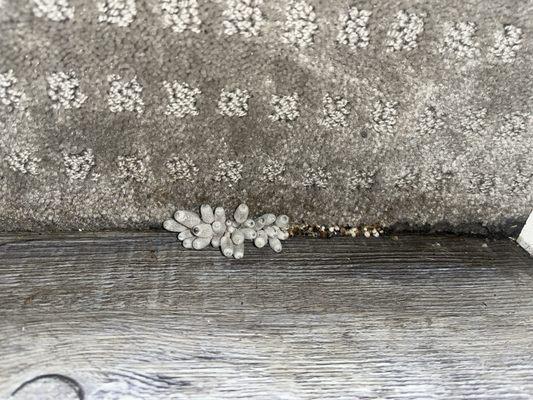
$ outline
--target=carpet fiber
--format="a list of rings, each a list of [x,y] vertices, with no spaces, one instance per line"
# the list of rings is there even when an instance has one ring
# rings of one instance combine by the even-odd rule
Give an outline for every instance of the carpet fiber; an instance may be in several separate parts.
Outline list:
[[[0,230],[141,228],[156,227],[177,208],[194,208],[205,202],[230,208],[243,201],[257,212],[287,213],[293,221],[440,228],[457,231],[487,229],[504,231],[525,220],[533,204],[532,53],[533,1],[482,1],[349,1],[171,0],[0,0]]]

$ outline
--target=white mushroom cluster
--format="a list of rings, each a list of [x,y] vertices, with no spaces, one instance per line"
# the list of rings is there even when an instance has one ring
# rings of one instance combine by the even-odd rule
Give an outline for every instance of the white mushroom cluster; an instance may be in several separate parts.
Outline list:
[[[240,204],[236,209],[232,218],[226,215],[224,208],[218,206],[213,210],[210,205],[201,205],[200,210],[200,215],[191,211],[179,210],[175,212],[173,219],[166,220],[163,225],[166,230],[178,233],[178,238],[185,248],[200,250],[210,245],[216,248],[220,247],[224,256],[239,259],[244,256],[244,240],[253,241],[256,247],[261,248],[268,244],[275,252],[280,252],[282,248],[281,241],[288,239],[289,217],[284,215],[265,214],[255,219],[249,218],[249,207],[245,204]]]

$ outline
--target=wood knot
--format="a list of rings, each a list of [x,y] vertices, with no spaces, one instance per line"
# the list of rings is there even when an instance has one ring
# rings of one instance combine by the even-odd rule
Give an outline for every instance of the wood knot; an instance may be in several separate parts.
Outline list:
[[[30,400],[45,399],[79,400],[84,400],[84,391],[77,381],[67,376],[59,374],[45,374],[33,378],[23,383],[12,393],[10,398],[11,400],[20,399]]]

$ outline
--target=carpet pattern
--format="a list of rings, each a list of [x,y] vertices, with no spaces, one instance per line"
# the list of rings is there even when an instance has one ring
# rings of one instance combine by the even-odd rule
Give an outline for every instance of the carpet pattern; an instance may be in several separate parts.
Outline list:
[[[312,223],[369,224],[468,231],[490,229],[505,232],[526,219],[533,203],[533,140],[531,108],[533,98],[532,1],[379,1],[185,0],[0,0],[0,230],[148,228],[158,226],[176,209],[196,209],[202,202],[231,208],[244,201],[257,211],[288,214],[292,221]]]

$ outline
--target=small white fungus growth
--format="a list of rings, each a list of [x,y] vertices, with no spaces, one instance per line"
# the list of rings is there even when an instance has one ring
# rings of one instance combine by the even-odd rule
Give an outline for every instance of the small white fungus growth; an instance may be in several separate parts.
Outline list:
[[[318,30],[318,26],[316,22],[316,16],[313,6],[304,1],[293,1],[295,0],[289,2],[287,9],[287,19],[285,25],[285,30],[283,37],[286,42],[300,48],[311,46],[314,42],[314,36]]]
[[[480,54],[479,45],[475,38],[475,36],[477,29],[477,25],[473,22],[459,22],[457,23],[448,23],[445,27],[445,35],[443,45],[441,51],[445,51],[453,53],[457,58],[474,58]]]
[[[486,108],[475,110],[468,110],[463,117],[460,122],[461,130],[466,134],[479,134],[483,132],[485,128],[487,111]]]
[[[163,24],[166,27],[171,27],[172,30],[177,33],[182,33],[187,30],[197,33],[200,33],[200,29],[201,21],[199,17],[198,6],[198,0],[160,0]]]
[[[272,114],[268,117],[274,121],[283,121],[287,122],[296,120],[300,115],[298,107],[298,102],[299,98],[297,92],[292,95],[284,96],[280,96],[274,95],[272,98],[271,103],[274,109]]]
[[[97,8],[100,13],[98,21],[116,25],[120,27],[127,27],[132,23],[137,13],[135,0],[104,0],[104,1],[97,3]]]
[[[0,101],[5,107],[19,108],[23,96],[22,92],[16,89],[17,80],[14,75],[12,70],[10,70],[4,74],[0,74]]]
[[[76,108],[80,108],[87,98],[87,96],[81,92],[80,87],[79,80],[74,72],[64,73],[65,72],[60,72],[49,75],[46,79],[48,83],[48,95],[53,104],[53,107],[57,109],[61,107],[67,109]]]
[[[120,156],[117,158],[117,162],[119,170],[119,177],[124,180],[129,181],[134,181],[140,183],[144,183],[147,179],[147,169],[142,159],[132,156]]]
[[[405,10],[401,10],[396,15],[395,19],[387,33],[387,41],[386,39],[387,52],[404,50],[409,51],[417,48],[419,35],[424,31],[424,22],[422,18],[416,14],[406,12]]]
[[[374,109],[372,112],[372,126],[375,131],[379,133],[386,134],[393,134],[395,125],[396,125],[398,112],[397,110],[398,102],[384,102],[379,100],[374,103]]]
[[[346,107],[348,106],[348,101],[340,96],[333,97],[329,94],[326,94],[323,98],[323,118],[320,120],[321,124],[329,128],[334,128],[345,127],[347,124],[347,116],[350,114]]]
[[[339,20],[339,31],[337,36],[337,40],[339,44],[347,45],[354,50],[367,47],[369,43],[369,37],[368,22],[372,12],[365,10],[358,10],[357,7],[351,7],[348,13],[340,15]]]
[[[512,25],[504,25],[504,29],[495,35],[495,44],[492,50],[493,55],[505,63],[511,63],[516,59],[516,55],[522,44],[522,29]]]
[[[163,227],[170,232],[178,233],[177,238],[181,241],[184,248],[200,250],[210,246],[220,249],[223,255],[229,258],[241,259],[244,255],[244,244],[245,240],[253,241],[254,245],[260,249],[268,244],[275,252],[280,252],[282,248],[281,241],[287,240],[290,236],[289,231],[289,217],[285,215],[264,214],[253,220],[249,215],[249,207],[245,204],[240,204],[232,214],[233,218],[221,206],[214,209],[209,205],[205,204],[200,207],[200,214],[186,210],[177,210],[171,218],[163,222]]]
[[[92,149],[87,149],[78,154],[71,154],[63,153],[63,162],[66,169],[66,173],[70,180],[85,180],[88,175],[95,164],[94,157]]]
[[[196,176],[199,170],[191,159],[188,155],[181,158],[173,156],[164,164],[173,180],[177,181],[184,180],[182,181],[194,182]]]
[[[214,178],[215,182],[227,182],[229,187],[233,187],[233,185],[238,183],[242,178],[242,174],[243,166],[241,162],[237,161],[225,161],[221,159],[218,159],[218,169]]]
[[[70,6],[68,0],[33,0],[33,12],[35,16],[40,17],[45,17],[55,22],[60,22],[68,20],[73,18],[74,14],[74,8]]]
[[[39,173],[38,165],[41,159],[34,157],[30,151],[26,150],[22,150],[20,151],[13,151],[7,155],[6,160],[9,166],[13,171],[18,172],[25,174],[35,175]]]
[[[422,135],[430,135],[434,134],[444,126],[444,122],[442,119],[442,113],[438,112],[435,108],[430,106],[431,107],[426,107],[423,114],[418,121],[417,132]]]
[[[197,88],[191,88],[187,83],[169,82],[165,81],[163,85],[167,92],[169,100],[169,103],[166,108],[165,114],[175,116],[179,118],[183,118],[188,115],[195,116],[199,114],[196,104],[196,96],[200,95],[201,91]]]
[[[259,7],[263,1],[261,0],[227,0],[227,9],[223,11],[223,15],[224,19],[223,24],[225,34],[229,35],[240,34],[246,37],[250,37],[259,35],[261,27],[264,23],[262,12]]]
[[[248,111],[248,104],[249,94],[247,90],[236,89],[234,90],[229,90],[223,89],[221,93],[220,98],[218,102],[218,108],[221,115],[232,117],[242,117],[247,115]]]
[[[270,159],[265,164],[262,169],[263,179],[269,182],[284,181],[283,175],[285,172],[286,168],[284,163],[274,159]]]
[[[304,174],[303,186],[306,188],[312,188],[325,189],[328,185],[329,181],[331,178],[331,173],[327,171],[322,167],[313,168],[308,166]]]
[[[110,111],[116,113],[126,111],[134,111],[139,114],[143,112],[144,108],[144,103],[142,99],[142,94],[143,88],[137,81],[136,77],[129,81],[123,81],[121,77],[117,75],[110,75],[107,79],[110,84],[110,89],[108,95],[108,104]]]

